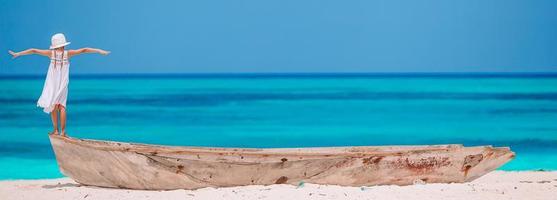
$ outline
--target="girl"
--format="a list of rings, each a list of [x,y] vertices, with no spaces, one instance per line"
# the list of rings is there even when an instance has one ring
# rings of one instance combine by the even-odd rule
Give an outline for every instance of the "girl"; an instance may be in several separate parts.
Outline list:
[[[50,113],[54,130],[49,134],[56,134],[60,133],[63,136],[66,136],[65,128],[66,124],[66,103],[68,91],[69,75],[69,58],[84,53],[98,53],[104,55],[111,53],[105,50],[90,48],[83,48],[76,50],[65,50],[65,46],[69,44],[66,40],[64,34],[59,33],[52,36],[50,50],[33,49],[29,49],[19,52],[8,51],[14,58],[25,55],[36,54],[48,57],[50,58],[50,63],[47,74],[42,93],[37,103],[37,106],[42,107],[45,113]],[[58,115],[59,113],[61,127],[60,132],[58,130]]]

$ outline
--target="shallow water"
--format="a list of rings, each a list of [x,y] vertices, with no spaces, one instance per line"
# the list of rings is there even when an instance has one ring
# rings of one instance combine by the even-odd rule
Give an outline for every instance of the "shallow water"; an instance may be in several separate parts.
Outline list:
[[[283,75],[247,74],[243,75],[151,75],[119,76],[72,76],[68,101],[68,133],[76,137],[172,145],[238,147],[298,147],[364,145],[425,144],[461,143],[467,145],[510,146],[517,154],[517,158],[500,169],[507,170],[557,170],[557,75],[459,75],[435,74],[423,75],[401,74],[390,75],[384,74],[328,74]],[[0,77],[0,179],[41,178],[60,177],[46,133],[51,130],[50,117],[35,106],[44,81],[42,77]]]

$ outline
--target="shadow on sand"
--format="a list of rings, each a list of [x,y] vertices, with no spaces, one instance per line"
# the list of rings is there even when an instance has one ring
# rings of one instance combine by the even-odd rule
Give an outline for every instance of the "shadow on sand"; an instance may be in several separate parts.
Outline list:
[[[61,188],[74,187],[81,187],[81,185],[80,184],[72,183],[66,183],[62,184],[58,183],[59,184],[49,185],[43,185],[42,188],[47,189]]]

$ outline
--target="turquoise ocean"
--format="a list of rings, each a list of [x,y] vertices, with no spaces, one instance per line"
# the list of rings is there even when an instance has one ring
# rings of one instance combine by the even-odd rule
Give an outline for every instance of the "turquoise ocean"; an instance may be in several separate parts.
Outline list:
[[[517,154],[516,159],[503,166],[501,170],[557,170],[557,74],[188,74],[175,75],[74,75],[70,76],[67,131],[72,137],[169,145],[234,147],[294,147],[437,144],[458,143],[469,146],[476,145],[510,146]],[[0,179],[29,179],[61,177],[47,135],[51,128],[50,116],[35,106],[44,82],[43,76],[1,76],[0,84]]]

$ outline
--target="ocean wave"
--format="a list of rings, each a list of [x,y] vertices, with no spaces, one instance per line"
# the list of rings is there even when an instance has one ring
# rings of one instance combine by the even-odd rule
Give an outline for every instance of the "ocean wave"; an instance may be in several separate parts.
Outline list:
[[[27,142],[16,141],[18,142],[10,141],[0,141],[0,157],[16,157],[20,158],[39,159],[54,159],[54,155],[51,147],[49,143]]]
[[[311,93],[312,91],[306,92],[286,93],[274,92],[254,92],[204,93],[153,94],[147,94],[131,96],[124,96],[116,94],[109,97],[87,96],[74,96],[67,101],[72,104],[107,104],[112,105],[116,104],[121,105],[135,104],[148,105],[160,105],[167,106],[172,105],[207,106],[233,102],[262,101],[270,101],[274,100],[287,101],[320,100],[367,100],[371,101],[378,100],[497,100],[504,101],[527,100],[557,100],[557,93],[463,93],[441,92],[343,92]],[[26,104],[35,103],[37,99],[0,97],[0,104],[10,105],[13,104]]]

